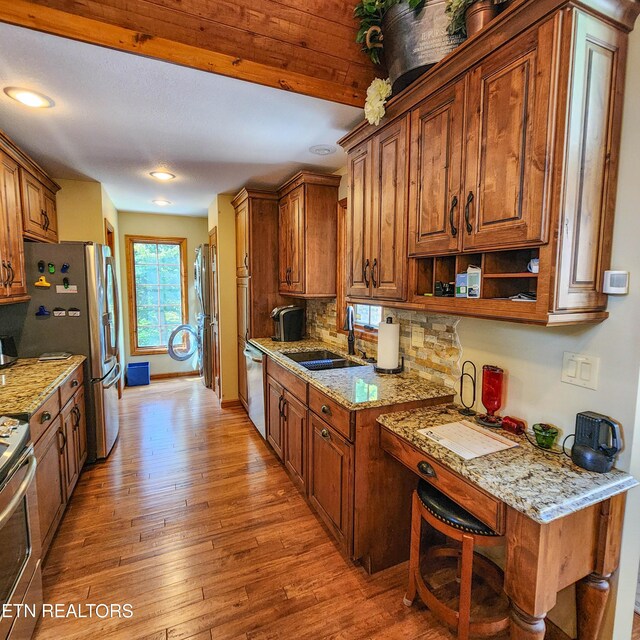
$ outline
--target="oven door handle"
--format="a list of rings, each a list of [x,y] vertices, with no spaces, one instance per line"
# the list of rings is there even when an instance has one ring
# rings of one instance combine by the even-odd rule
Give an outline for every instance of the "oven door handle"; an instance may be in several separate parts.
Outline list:
[[[32,452],[19,467],[21,467],[28,463],[27,474],[16,492],[4,510],[0,515],[0,529],[4,526],[6,522],[11,516],[16,508],[26,495],[30,485],[34,478],[36,470],[36,460],[35,456]]]

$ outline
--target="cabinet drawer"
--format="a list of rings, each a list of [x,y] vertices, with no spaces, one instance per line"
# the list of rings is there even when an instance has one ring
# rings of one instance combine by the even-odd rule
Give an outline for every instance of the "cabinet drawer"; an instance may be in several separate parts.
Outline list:
[[[279,383],[290,393],[296,397],[305,404],[307,404],[307,383],[303,380],[294,374],[275,362],[272,358],[267,358],[267,373],[275,380]]]
[[[79,365],[62,384],[59,389],[60,391],[60,406],[63,407],[68,401],[83,384],[83,367]]]
[[[56,418],[60,412],[61,407],[59,395],[57,389],[40,407],[31,417],[29,422],[32,441],[35,444]]]
[[[308,391],[309,399],[309,408],[340,433],[349,439],[353,440],[352,433],[351,416],[351,412],[312,386],[310,386]]]
[[[474,485],[441,465],[425,453],[417,449],[385,429],[381,427],[381,448],[422,478],[426,480],[499,534],[503,534],[505,530],[505,507],[502,502],[484,492]],[[422,462],[426,462],[432,470],[428,476],[422,473],[417,466]]]

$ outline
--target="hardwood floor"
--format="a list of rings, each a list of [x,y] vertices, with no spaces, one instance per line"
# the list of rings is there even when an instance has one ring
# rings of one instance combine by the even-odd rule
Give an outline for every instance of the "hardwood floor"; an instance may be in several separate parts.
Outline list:
[[[89,468],[81,477],[44,568],[45,602],[71,604],[132,604],[133,618],[44,618],[34,635],[37,640],[104,638],[133,640],[204,640],[389,639],[451,640],[453,636],[420,603],[408,610],[402,603],[407,577],[407,564],[371,576],[345,559],[241,409],[221,410],[213,406],[211,395],[196,379],[179,379],[126,390],[121,405],[121,434],[109,461]]]
[[[632,636],[631,640],[640,640],[640,615],[638,614],[634,614],[634,620],[633,627]]]

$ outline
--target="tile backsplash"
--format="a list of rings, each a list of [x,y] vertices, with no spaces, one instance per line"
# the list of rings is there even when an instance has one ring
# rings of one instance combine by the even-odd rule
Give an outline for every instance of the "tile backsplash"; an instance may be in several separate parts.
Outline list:
[[[456,389],[459,380],[462,351],[457,332],[458,318],[440,315],[428,315],[424,313],[383,308],[383,318],[390,316],[400,325],[400,353],[405,359],[405,368],[429,380]],[[307,332],[309,337],[329,343],[346,350],[347,346],[347,335],[337,331],[336,321],[337,311],[335,300],[313,300],[307,302]],[[356,348],[365,350],[368,357],[376,357],[377,342],[356,340]],[[412,346],[412,327],[418,327],[418,333],[424,335],[420,339],[420,346]]]

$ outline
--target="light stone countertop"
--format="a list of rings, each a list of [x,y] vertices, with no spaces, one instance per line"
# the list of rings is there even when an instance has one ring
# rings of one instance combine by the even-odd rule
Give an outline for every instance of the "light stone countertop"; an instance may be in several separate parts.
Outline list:
[[[407,441],[453,471],[511,507],[540,523],[544,524],[597,503],[628,490],[639,484],[631,475],[615,469],[605,474],[593,473],[576,466],[567,456],[546,453],[530,444],[524,436],[514,436],[500,429],[499,434],[517,442],[518,447],[480,457],[466,461],[455,453],[420,434],[417,430],[466,419],[456,411],[442,406],[380,415],[377,420],[383,427]]]
[[[42,362],[38,362],[38,358],[19,359],[12,365],[0,370],[0,415],[16,415],[21,414],[30,417],[51,394],[69,375],[72,371],[86,360],[85,356],[79,355],[73,355],[69,360]]]
[[[349,410],[357,410],[388,406],[417,401],[442,399],[442,403],[450,401],[456,393],[451,389],[428,381],[409,372],[395,375],[377,374],[370,363],[364,366],[322,371],[311,371],[282,354],[288,352],[300,352],[323,349],[331,351],[354,361],[364,363],[361,359],[347,355],[340,349],[326,343],[309,339],[293,342],[278,342],[268,338],[257,338],[248,340],[253,345],[271,357],[276,362],[297,375]]]

